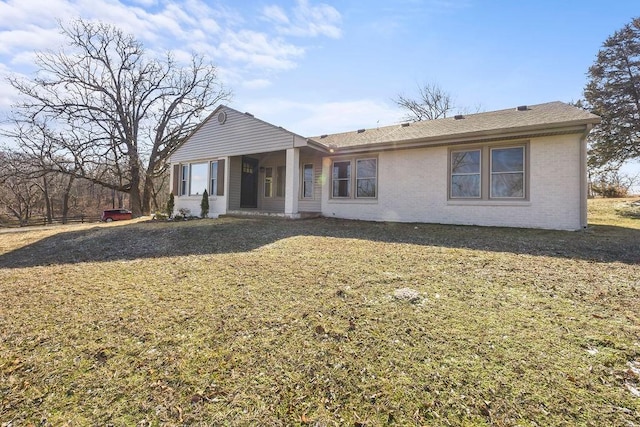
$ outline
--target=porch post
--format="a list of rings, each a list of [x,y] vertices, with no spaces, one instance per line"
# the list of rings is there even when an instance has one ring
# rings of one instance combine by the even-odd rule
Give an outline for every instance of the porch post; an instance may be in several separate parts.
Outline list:
[[[300,173],[299,166],[299,148],[290,148],[286,150],[286,170],[285,193],[285,215],[294,217],[298,215],[298,194]]]

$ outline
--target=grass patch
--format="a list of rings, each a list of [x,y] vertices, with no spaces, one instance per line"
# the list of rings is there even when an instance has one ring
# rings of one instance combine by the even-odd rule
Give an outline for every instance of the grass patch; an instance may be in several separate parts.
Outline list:
[[[353,426],[404,425],[534,426],[539,425],[632,425],[640,421],[640,399],[632,392],[640,387],[633,363],[640,360],[640,223],[616,210],[620,201],[589,201],[591,228],[579,232],[377,223],[323,219],[296,221],[227,218],[176,223],[143,222],[76,226],[0,234],[0,420],[7,425],[349,425]],[[416,291],[420,297],[405,300],[393,294],[404,287]]]

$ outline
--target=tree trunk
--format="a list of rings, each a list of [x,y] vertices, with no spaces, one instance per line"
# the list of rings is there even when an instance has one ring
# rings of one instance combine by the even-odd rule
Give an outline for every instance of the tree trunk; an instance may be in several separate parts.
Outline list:
[[[62,224],[66,224],[68,220],[69,202],[70,194],[74,180],[74,176],[70,176],[69,181],[64,191],[63,197],[62,216]]]
[[[153,194],[153,179],[149,173],[147,173],[144,182],[144,188],[143,193],[142,206],[141,204],[143,214],[149,215],[151,210],[151,201]]]
[[[130,207],[134,218],[142,216],[143,213],[142,208],[142,200],[140,190],[140,168],[137,162],[132,161],[131,172],[130,189],[129,193],[130,199]]]
[[[52,210],[52,206],[51,201],[49,195],[49,187],[47,177],[45,174],[43,177],[43,193],[45,202],[46,220],[47,224],[52,224],[53,215]]]

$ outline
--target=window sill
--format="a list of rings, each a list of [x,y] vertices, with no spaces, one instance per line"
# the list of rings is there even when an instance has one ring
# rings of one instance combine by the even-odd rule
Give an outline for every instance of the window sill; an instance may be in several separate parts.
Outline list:
[[[531,206],[531,202],[528,200],[448,200],[447,203],[448,206],[504,206],[523,207],[527,207]]]
[[[327,200],[329,204],[335,203],[333,204],[376,204],[378,203],[378,199],[365,199],[359,198],[361,199],[355,198],[331,198]]]
[[[185,200],[187,199],[198,200],[202,200],[202,195],[195,195],[191,196],[185,195],[181,195],[183,196],[176,196],[176,199],[181,199]],[[217,200],[218,198],[223,196],[209,196],[208,199],[211,200]]]

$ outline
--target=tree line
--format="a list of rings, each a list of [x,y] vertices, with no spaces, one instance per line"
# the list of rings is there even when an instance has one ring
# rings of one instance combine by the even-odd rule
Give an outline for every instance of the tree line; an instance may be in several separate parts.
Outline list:
[[[128,194],[105,187],[85,179],[66,174],[44,170],[36,157],[17,151],[1,151],[0,156],[0,226],[63,223],[79,219],[96,219],[104,207],[121,207],[128,203]],[[167,188],[166,183],[158,183],[158,188]]]
[[[55,216],[67,218],[71,212],[99,211],[109,199],[121,206],[125,199],[135,216],[147,214],[153,209],[161,209],[168,195],[167,181],[169,156],[218,103],[230,100],[231,93],[219,81],[216,67],[201,55],[193,54],[188,65],[179,64],[170,51],[161,57],[150,55],[139,41],[112,25],[90,22],[79,19],[67,25],[59,24],[67,43],[60,51],[38,51],[35,61],[38,72],[34,78],[11,76],[8,80],[21,96],[13,106],[2,135],[16,144],[18,149],[0,149],[0,220],[12,217],[23,223],[37,213],[51,222]],[[584,98],[574,104],[602,117],[602,122],[589,136],[589,168],[591,179],[605,187],[609,184],[622,185],[619,169],[626,162],[640,159],[640,18],[635,18],[605,41],[587,75],[589,79],[584,91]],[[451,95],[434,83],[418,86],[418,97],[399,95],[393,101],[406,112],[405,120],[417,121],[444,118],[455,108]]]
[[[179,64],[170,51],[160,58],[148,54],[141,43],[115,26],[78,19],[67,25],[59,24],[67,43],[59,52],[43,51],[36,54],[37,75],[30,79],[11,75],[8,80],[20,95],[20,100],[13,106],[9,120],[11,127],[2,134],[17,143],[21,158],[29,158],[29,169],[38,169],[41,177],[55,176],[61,181],[73,182],[77,179],[95,184],[118,193],[126,193],[134,216],[148,214],[156,203],[159,191],[158,184],[167,173],[167,160],[182,141],[217,103],[229,99],[230,94],[218,80],[216,67],[200,55],[193,54],[187,66]]]

